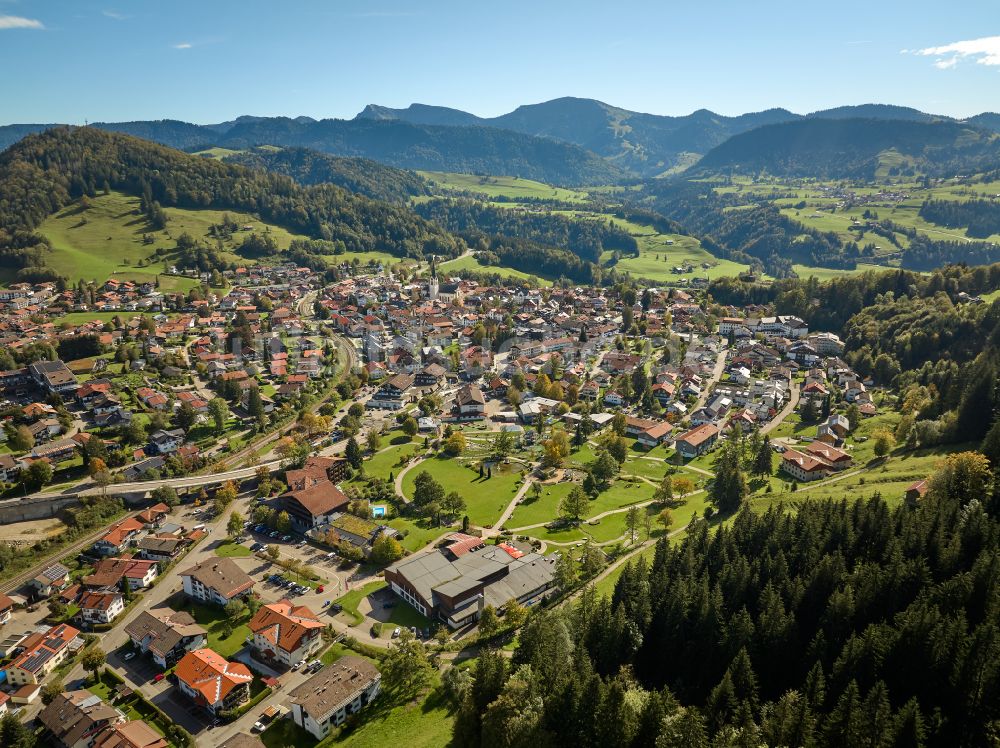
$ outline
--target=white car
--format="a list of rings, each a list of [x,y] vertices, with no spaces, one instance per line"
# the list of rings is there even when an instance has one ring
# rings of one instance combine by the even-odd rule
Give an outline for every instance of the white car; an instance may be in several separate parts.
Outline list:
[[[291,669],[295,671],[299,669],[304,665],[306,661],[303,659],[293,665]]]
[[[401,628],[397,627],[393,630],[392,634],[392,638],[397,638],[399,637],[401,633]]]
[[[129,661],[135,657],[136,655],[135,651],[131,651],[126,653],[123,657],[124,662],[125,661]]]

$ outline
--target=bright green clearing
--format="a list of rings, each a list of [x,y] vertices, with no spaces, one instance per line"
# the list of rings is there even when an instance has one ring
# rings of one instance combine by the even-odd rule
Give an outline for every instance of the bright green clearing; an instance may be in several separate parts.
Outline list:
[[[280,248],[286,249],[293,238],[304,238],[273,225],[269,226],[249,215],[231,211],[164,208],[169,220],[165,230],[152,232],[139,209],[139,198],[114,192],[92,198],[86,211],[74,204],[49,217],[39,226],[38,231],[50,240],[53,250],[46,260],[48,265],[74,282],[79,279],[103,281],[112,276],[142,281],[151,280],[168,269],[172,263],[169,254],[160,259],[153,255],[158,248],[172,253],[179,235],[185,232],[214,246],[216,240],[208,238],[209,226],[221,222],[223,213],[229,213],[240,226],[249,225],[253,231],[262,233],[267,229]],[[224,250],[232,252],[249,232],[238,231],[224,245]],[[170,278],[170,282],[183,286],[186,279]],[[151,243],[143,244],[144,233],[152,239]],[[230,259],[239,259],[235,254],[230,254]],[[140,262],[149,263],[140,268]]]
[[[220,655],[228,659],[235,655],[244,645],[246,639],[251,633],[247,623],[249,619],[249,613],[245,614],[238,624],[232,627],[231,633],[226,637],[224,630],[227,624],[231,624],[223,608],[219,606],[191,603],[189,611],[194,618],[196,622],[207,629],[207,646]]]
[[[552,281],[541,276],[524,272],[511,268],[499,266],[481,265],[474,256],[469,255],[442,263],[438,268],[443,272],[454,272],[463,271],[494,274],[506,278],[528,281],[544,286],[551,286]]]
[[[214,549],[217,556],[230,558],[235,557],[246,557],[252,555],[249,548],[241,544],[229,541],[224,541]]]
[[[492,176],[481,176],[457,173],[437,172],[418,172],[442,191],[449,192],[470,192],[489,197],[528,198],[566,202],[585,202],[588,198],[588,193],[581,191],[557,187],[533,180],[516,177]]]
[[[438,457],[426,460],[407,471],[403,481],[403,493],[408,498],[412,498],[416,476],[422,471],[428,472],[443,486],[446,492],[457,491],[466,502],[468,515],[472,523],[481,526],[491,526],[502,513],[522,483],[522,477],[514,465],[494,467],[491,478],[479,477],[479,471],[456,459]]]

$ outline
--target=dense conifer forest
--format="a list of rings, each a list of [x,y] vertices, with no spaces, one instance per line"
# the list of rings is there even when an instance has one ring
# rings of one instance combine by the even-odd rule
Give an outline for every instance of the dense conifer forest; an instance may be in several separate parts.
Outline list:
[[[485,652],[474,667],[472,683],[460,707],[455,734],[459,746],[653,746],[660,748],[712,746],[981,746],[995,744],[1000,726],[1000,547],[996,477],[983,455],[971,452],[952,455],[933,477],[931,491],[919,506],[890,509],[877,494],[867,500],[806,502],[794,511],[779,506],[759,515],[744,509],[730,523],[714,528],[697,519],[681,543],[659,542],[652,563],[629,563],[609,598],[585,592],[579,602],[534,616],[523,630],[510,662],[498,652]]]

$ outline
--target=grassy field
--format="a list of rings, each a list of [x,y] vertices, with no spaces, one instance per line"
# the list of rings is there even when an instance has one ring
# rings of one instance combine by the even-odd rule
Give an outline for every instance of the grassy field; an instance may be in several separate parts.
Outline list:
[[[156,249],[173,250],[177,237],[186,232],[196,239],[208,241],[209,226],[220,222],[224,211],[165,208],[169,220],[165,231],[151,231],[139,210],[139,198],[114,192],[92,198],[90,208],[84,211],[77,205],[70,206],[51,216],[40,225],[38,231],[50,240],[54,251],[46,258],[48,265],[74,282],[79,279],[102,281],[113,276],[143,281],[152,279],[171,265],[170,254],[160,259],[152,258]],[[285,249],[296,235],[276,226],[268,226],[249,215],[228,211],[238,224],[252,226],[254,231],[263,233],[267,229],[280,248]],[[232,250],[241,243],[246,233],[239,231],[224,246],[224,250]],[[183,286],[186,279],[170,279],[171,283]],[[153,238],[151,243],[143,244],[144,233]],[[138,266],[148,261],[145,267]]]
[[[404,549],[413,552],[422,548],[445,533],[449,532],[449,528],[436,526],[425,520],[415,521],[408,518],[397,517],[392,519],[388,523],[390,527],[406,534],[401,543]]]
[[[215,548],[215,555],[222,557],[247,557],[252,554],[249,548],[241,544],[228,541],[224,541]]]
[[[527,198],[568,202],[584,202],[589,198],[586,192],[557,187],[533,180],[514,177],[492,176],[481,176],[457,173],[437,172],[418,172],[443,192],[470,192],[493,197],[500,197],[516,199]]]
[[[403,480],[403,491],[407,498],[412,498],[415,478],[422,471],[428,472],[449,492],[455,489],[467,503],[467,513],[472,523],[481,526],[490,526],[500,515],[522,483],[521,475],[511,466],[501,469],[494,468],[492,478],[480,478],[478,472],[459,460],[439,457],[427,460],[408,471]]]
[[[196,604],[192,603],[189,612],[195,618],[196,622],[207,629],[207,646],[220,655],[228,659],[237,653],[244,645],[244,641],[251,633],[247,623],[250,619],[249,614],[245,614],[242,620],[232,627],[231,633],[227,636],[225,630],[227,619],[223,608],[219,606]]]
[[[552,280],[538,275],[527,273],[511,268],[497,266],[481,265],[476,258],[470,255],[442,263],[439,267],[440,272],[455,272],[463,270],[471,272],[478,272],[495,274],[505,278],[510,278],[520,280],[532,281],[543,286],[551,286]]]
[[[410,456],[421,450],[421,445],[415,444],[391,446],[377,453],[364,462],[364,472],[366,476],[388,479],[390,474],[398,474],[402,468],[396,465],[403,455]]]

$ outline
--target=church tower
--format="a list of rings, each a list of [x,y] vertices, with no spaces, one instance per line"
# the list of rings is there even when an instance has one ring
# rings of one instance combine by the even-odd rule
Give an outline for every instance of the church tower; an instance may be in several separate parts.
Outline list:
[[[428,298],[434,300],[438,298],[439,292],[439,283],[436,271],[435,259],[432,255],[430,262],[430,279],[428,285]]]

